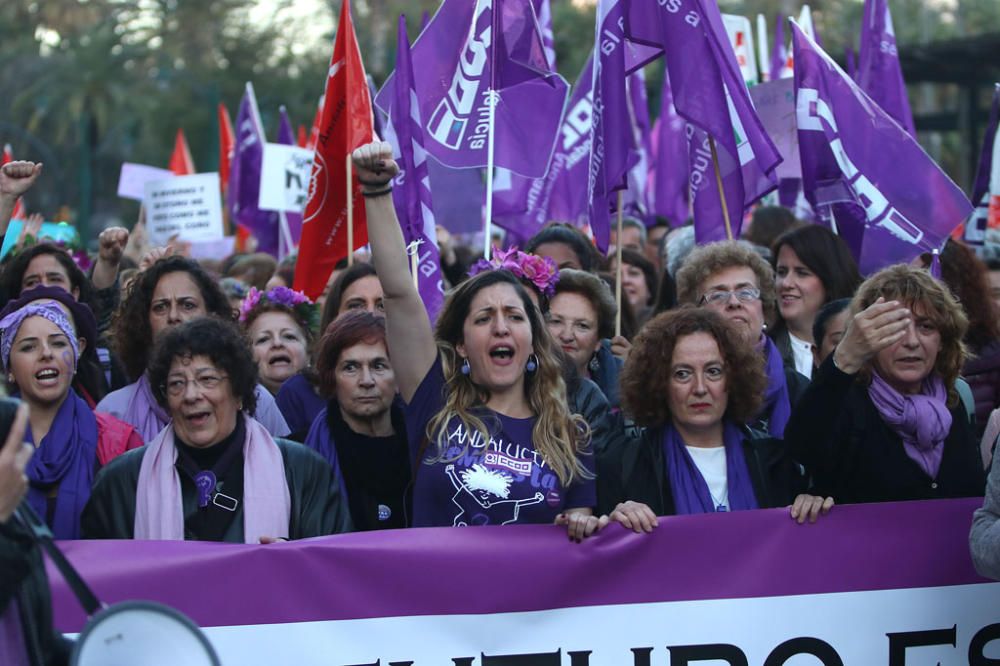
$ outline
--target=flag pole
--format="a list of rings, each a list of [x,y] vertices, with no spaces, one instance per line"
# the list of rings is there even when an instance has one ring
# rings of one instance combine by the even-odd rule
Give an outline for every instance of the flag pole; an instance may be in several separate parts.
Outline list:
[[[622,246],[623,224],[623,190],[619,190],[617,194],[617,224],[616,247],[616,281],[615,296],[617,308],[615,322],[615,337],[621,336],[622,298]]]
[[[487,157],[486,182],[486,202],[484,232],[484,258],[489,260],[491,256],[492,244],[491,233],[493,200],[493,182],[495,138],[495,92],[491,86],[487,93],[489,111],[488,118]]]
[[[352,165],[351,152],[348,152],[346,159],[346,169],[347,221],[347,253],[348,266],[352,266],[354,261],[353,247],[354,243],[353,212],[353,196]]]
[[[294,242],[291,235],[290,228],[287,218],[286,212],[283,210],[279,210],[279,225],[281,236],[285,246],[285,253],[281,258],[290,254],[294,251]],[[281,250],[279,246],[279,255]]]
[[[731,222],[727,204],[725,197],[725,193],[717,153],[716,145],[713,137],[709,135],[709,143],[720,200],[726,232],[726,238],[730,241],[734,239],[733,235]]]

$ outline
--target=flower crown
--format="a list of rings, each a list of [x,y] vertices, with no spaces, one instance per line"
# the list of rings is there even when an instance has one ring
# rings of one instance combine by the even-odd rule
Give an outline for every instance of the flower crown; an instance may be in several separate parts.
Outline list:
[[[253,310],[259,306],[270,304],[283,306],[291,310],[295,317],[305,324],[312,332],[317,330],[319,322],[319,307],[301,292],[282,286],[277,286],[263,293],[252,286],[241,304],[239,314],[239,321],[244,324]]]
[[[538,256],[520,251],[515,246],[507,250],[494,249],[492,260],[481,259],[471,267],[468,273],[470,277],[489,270],[506,270],[514,274],[517,278],[527,281],[538,291],[548,297],[552,297],[555,292],[555,286],[559,279],[559,271],[555,263],[551,258]]]

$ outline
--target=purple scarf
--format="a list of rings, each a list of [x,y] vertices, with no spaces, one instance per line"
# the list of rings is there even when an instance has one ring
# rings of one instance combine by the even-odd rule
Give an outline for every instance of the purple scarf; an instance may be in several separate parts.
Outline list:
[[[26,666],[30,664],[24,639],[23,629],[20,617],[18,596],[14,595],[10,600],[7,608],[0,617],[0,664],[12,666]]]
[[[58,484],[53,522],[51,528],[57,540],[74,539],[79,538],[79,521],[81,512],[89,498],[97,457],[98,428],[96,419],[86,402],[71,390],[58,411],[49,431],[38,446],[26,469],[30,484],[27,501],[39,516],[46,516],[49,491]],[[25,437],[28,442],[35,443],[29,424]]]
[[[878,373],[873,371],[871,384],[868,393],[882,419],[902,439],[905,452],[932,480],[937,477],[943,454],[944,443],[952,424],[952,416],[946,405],[947,393],[942,378],[935,372],[923,380],[920,394],[902,394],[889,385]]]
[[[717,510],[707,484],[694,462],[677,430],[671,425],[667,425],[663,434],[663,444],[669,481],[677,515],[712,513]],[[729,511],[759,509],[742,448],[742,435],[735,425],[724,422],[724,444],[726,451],[727,479]]]
[[[765,395],[764,403],[758,417],[769,413],[768,424],[768,431],[771,436],[777,438],[783,438],[784,430],[791,414],[790,399],[781,355],[774,343],[768,335],[762,335],[763,340],[760,344],[760,350],[764,354],[766,363],[766,372],[768,380]]]
[[[121,419],[134,427],[145,442],[151,442],[171,420],[170,416],[157,402],[152,392],[148,376],[145,372],[135,384],[135,391]]]

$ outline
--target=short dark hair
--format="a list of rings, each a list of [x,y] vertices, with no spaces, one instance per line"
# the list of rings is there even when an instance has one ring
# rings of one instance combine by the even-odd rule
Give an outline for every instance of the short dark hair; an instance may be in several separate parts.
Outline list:
[[[825,227],[813,224],[794,229],[784,234],[775,241],[772,250],[772,264],[776,270],[779,253],[782,247],[787,246],[793,250],[798,259],[808,267],[822,282],[827,301],[852,297],[862,281],[856,262],[844,240]]]
[[[0,295],[5,301],[17,298],[22,290],[22,282],[28,267],[32,260],[41,255],[52,255],[66,271],[70,280],[71,287],[77,289],[78,293],[77,300],[88,305],[93,309],[94,292],[91,282],[64,248],[50,242],[41,242],[18,252],[6,265],[0,275]]]
[[[208,313],[224,319],[233,319],[233,311],[228,299],[219,287],[218,282],[195,261],[184,257],[175,255],[160,259],[149,268],[139,273],[129,286],[125,297],[116,313],[112,324],[114,333],[114,347],[132,380],[137,380],[147,368],[154,340],[148,318],[153,294],[160,279],[167,274],[175,272],[186,272],[199,288]]]
[[[527,241],[524,248],[525,253],[537,254],[537,246],[548,243],[557,243],[565,245],[570,248],[577,257],[582,270],[589,272],[594,270],[598,261],[596,250],[584,234],[574,227],[564,224],[554,224],[543,229]]]
[[[749,242],[767,248],[771,248],[776,239],[787,232],[802,226],[802,222],[796,219],[793,212],[787,208],[780,206],[760,206],[753,211],[750,227],[742,237]]]
[[[174,359],[204,356],[228,375],[232,395],[243,405],[243,410],[252,416],[255,412],[256,404],[257,366],[241,332],[233,322],[215,317],[199,317],[167,330],[157,344],[149,365],[149,379],[158,403],[167,409],[167,399],[164,387]]]
[[[828,302],[822,306],[815,317],[812,329],[813,339],[817,347],[821,345],[826,333],[827,326],[830,320],[844,311],[850,306],[851,298],[841,298]]]
[[[339,357],[343,351],[361,343],[374,344],[380,342],[385,345],[388,353],[385,318],[364,310],[355,310],[347,313],[330,323],[319,343],[316,360],[318,381],[321,394],[328,399],[334,398],[336,394],[336,370]]]
[[[617,304],[610,288],[601,278],[593,274],[573,269],[564,269],[559,272],[559,279],[555,288],[555,296],[564,293],[574,293],[584,297],[590,302],[597,316],[597,329],[599,338],[609,338],[613,336],[615,317],[617,310]]]
[[[623,408],[640,426],[659,427],[668,424],[672,419],[667,400],[671,378],[670,367],[675,346],[679,338],[701,332],[711,335],[716,341],[725,364],[728,399],[725,417],[735,423],[744,424],[750,421],[759,411],[767,382],[762,355],[743,341],[740,335],[723,317],[713,310],[686,305],[680,308],[660,314],[647,322],[635,339],[621,376],[621,395]]]
[[[654,302],[657,295],[657,275],[655,267],[642,253],[628,248],[622,248],[622,262],[638,268],[643,272],[648,294],[649,294],[646,305],[650,305]]]
[[[356,262],[337,277],[330,289],[323,307],[320,325],[320,330],[324,332],[331,322],[337,318],[344,294],[351,284],[365,277],[372,276],[378,277],[374,265],[367,262]]]

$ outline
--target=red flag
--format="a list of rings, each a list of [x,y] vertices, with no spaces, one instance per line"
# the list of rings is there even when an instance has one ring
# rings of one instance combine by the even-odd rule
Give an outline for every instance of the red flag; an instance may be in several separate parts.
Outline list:
[[[343,0],[342,9],[327,80],[307,204],[305,209],[294,287],[314,299],[320,296],[335,264],[353,250],[368,243],[364,202],[356,176],[352,178],[354,235],[352,249],[347,246],[347,208],[346,159],[354,149],[373,140],[372,109],[368,86],[350,14],[349,0]]]
[[[219,162],[219,169],[221,189],[224,194],[228,188],[230,166],[234,144],[234,133],[232,123],[228,112],[224,104],[219,103],[218,108],[219,140],[220,157]]]
[[[196,173],[189,147],[182,129],[178,129],[176,136],[174,149],[170,159],[168,168],[176,175],[181,176],[188,175],[192,175]]]
[[[323,105],[323,98],[321,98],[318,103],[309,135],[307,139],[304,147],[310,150],[314,150],[318,142],[320,131],[320,124],[322,119]]]
[[[306,148],[308,138],[307,137],[306,130],[304,125],[300,124],[297,131],[297,145],[302,148]]]
[[[15,203],[12,215],[12,219],[24,220],[26,218],[22,199],[20,196]],[[7,143],[4,147],[3,152],[2,159],[0,159],[0,167],[10,162],[14,161],[13,158],[11,146]]]

